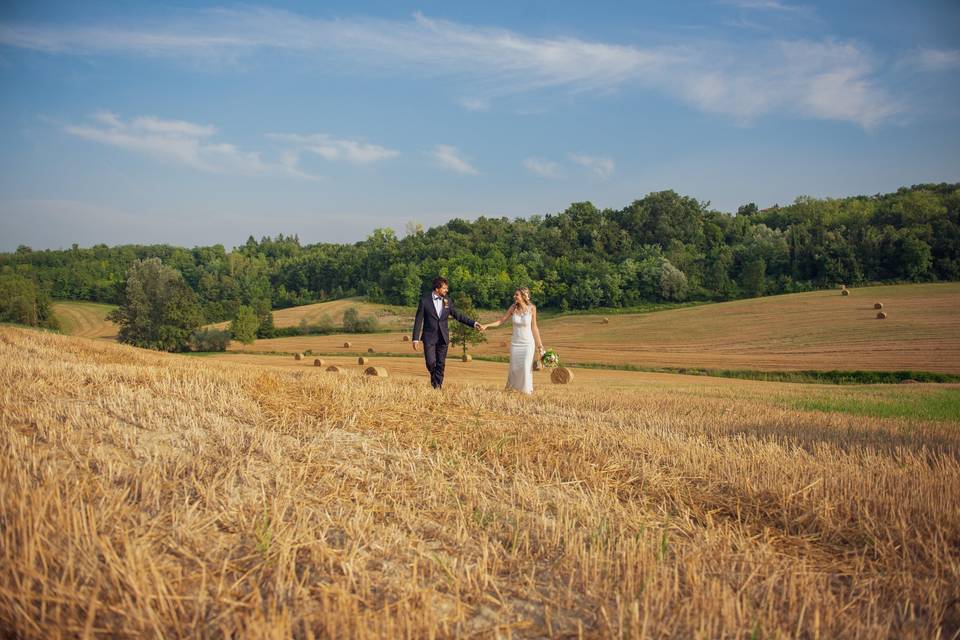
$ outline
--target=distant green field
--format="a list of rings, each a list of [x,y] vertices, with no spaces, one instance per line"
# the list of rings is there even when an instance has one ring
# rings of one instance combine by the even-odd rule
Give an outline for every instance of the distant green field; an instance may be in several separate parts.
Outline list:
[[[793,398],[787,402],[792,406],[801,410],[848,414],[882,418],[904,418],[937,421],[960,422],[960,388],[936,388],[906,391],[901,388],[859,388],[835,392],[828,396],[808,398]]]

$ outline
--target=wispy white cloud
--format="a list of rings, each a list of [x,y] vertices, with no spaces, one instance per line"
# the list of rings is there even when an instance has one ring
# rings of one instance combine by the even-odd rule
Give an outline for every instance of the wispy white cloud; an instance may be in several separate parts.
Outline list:
[[[357,71],[390,69],[398,73],[444,75],[452,81],[457,94],[475,96],[459,103],[466,108],[481,109],[498,95],[555,88],[573,91],[611,91],[629,85],[668,94],[697,109],[729,116],[744,123],[770,113],[847,121],[872,128],[905,109],[882,84],[878,64],[861,44],[832,40],[786,40],[773,37],[737,42],[677,39],[678,44],[642,46],[590,41],[569,37],[539,38],[504,29],[473,26],[414,15],[413,20],[315,19],[280,10],[243,8],[199,11],[191,19],[150,27],[98,27],[0,23],[0,44],[55,53],[120,54],[232,60],[270,50],[337,57],[339,63]],[[807,8],[775,0],[730,0],[730,6],[770,11],[797,12]],[[928,64],[948,64],[952,56],[927,55]]]
[[[900,65],[922,71],[933,72],[948,71],[960,68],[960,50],[954,49],[940,49],[920,47],[910,51],[901,58]]]
[[[591,173],[604,180],[608,179],[613,175],[615,168],[615,163],[613,159],[606,157],[589,156],[581,154],[571,153],[569,156],[570,160],[590,170]]]
[[[523,165],[526,169],[535,174],[545,178],[554,179],[560,177],[560,166],[555,162],[540,158],[531,157],[523,160]]]
[[[478,175],[479,171],[467,161],[456,147],[449,145],[441,144],[435,146],[429,153],[441,166],[461,174],[474,175]]]
[[[461,98],[456,101],[464,108],[469,111],[487,111],[490,107],[490,102],[487,98],[471,97],[467,97]]]
[[[718,3],[724,5],[742,9],[752,10],[773,11],[798,12],[808,11],[808,7],[788,4],[775,0],[719,0]]]
[[[153,116],[140,116],[127,122],[112,112],[103,111],[94,115],[94,124],[66,125],[62,129],[72,135],[100,143],[183,165],[206,172],[248,175],[262,175],[274,173],[282,173],[305,178],[314,178],[296,168],[296,162],[269,163],[263,160],[259,152],[245,151],[232,144],[210,140],[216,133],[216,127],[177,120],[166,120]]]
[[[331,161],[337,161],[342,160],[353,164],[364,165],[396,157],[400,155],[398,151],[360,140],[338,138],[325,134],[311,134],[307,135],[274,133],[268,134],[268,138],[292,144],[296,149],[310,152]]]
[[[907,108],[871,79],[876,66],[869,52],[854,44],[835,41],[779,40],[757,48],[754,59],[744,60],[738,52],[716,49],[714,62],[703,60],[689,66],[666,87],[668,91],[706,112],[727,115],[744,124],[770,113],[783,113],[812,118],[853,122],[865,128],[874,127],[903,112]]]

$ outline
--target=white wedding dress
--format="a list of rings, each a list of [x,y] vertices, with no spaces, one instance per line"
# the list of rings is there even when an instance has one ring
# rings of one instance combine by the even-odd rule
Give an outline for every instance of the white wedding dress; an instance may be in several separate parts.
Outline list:
[[[531,394],[533,390],[533,378],[532,369],[535,350],[535,343],[532,331],[532,313],[528,311],[523,314],[514,313],[512,317],[513,331],[510,346],[510,360],[508,378],[506,388],[520,391],[526,394]]]

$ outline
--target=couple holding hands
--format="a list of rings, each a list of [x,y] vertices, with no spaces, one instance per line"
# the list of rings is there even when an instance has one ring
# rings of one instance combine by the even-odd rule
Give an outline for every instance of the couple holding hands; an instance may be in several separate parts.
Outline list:
[[[469,318],[456,309],[447,295],[449,288],[447,279],[439,276],[433,280],[433,290],[421,299],[416,315],[413,331],[413,347],[416,351],[422,343],[427,368],[434,388],[442,388],[446,357],[450,341],[449,337],[448,320],[451,316],[458,321],[479,331],[499,326],[508,320],[512,320],[513,332],[510,344],[510,363],[506,387],[529,395],[533,391],[532,368],[536,351],[543,355],[543,346],[536,320],[536,308],[531,302],[529,288],[520,288],[514,292],[513,303],[499,320],[485,325]]]

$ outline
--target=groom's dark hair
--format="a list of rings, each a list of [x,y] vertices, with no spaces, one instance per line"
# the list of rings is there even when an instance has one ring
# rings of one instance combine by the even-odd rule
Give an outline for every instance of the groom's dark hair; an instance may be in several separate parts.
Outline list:
[[[433,279],[433,288],[434,290],[438,288],[444,284],[449,284],[447,279],[441,276],[438,276]]]

